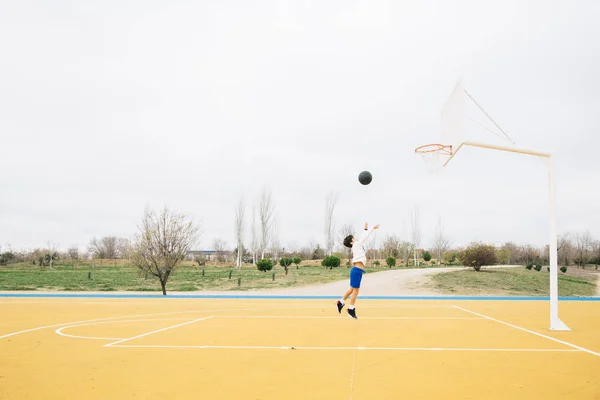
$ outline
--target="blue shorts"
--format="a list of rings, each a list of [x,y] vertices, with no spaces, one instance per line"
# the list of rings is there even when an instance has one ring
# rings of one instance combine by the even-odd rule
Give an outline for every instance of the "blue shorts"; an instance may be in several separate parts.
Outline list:
[[[350,284],[351,288],[360,288],[360,286],[362,278],[364,272],[361,268],[353,267],[350,272]]]

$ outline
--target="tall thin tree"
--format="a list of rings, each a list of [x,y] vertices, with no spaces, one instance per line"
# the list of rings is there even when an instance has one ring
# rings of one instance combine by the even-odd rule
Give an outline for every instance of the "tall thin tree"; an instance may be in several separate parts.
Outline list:
[[[445,252],[449,249],[450,245],[450,241],[445,234],[443,222],[441,217],[439,217],[435,235],[433,243],[433,249],[436,254],[438,261],[438,265],[442,264],[441,263],[442,257]]]
[[[337,201],[337,194],[333,193],[329,193],[326,198],[325,217],[325,231],[326,245],[325,247],[327,256],[331,256],[334,245],[334,237],[335,225],[333,217],[334,212]]]
[[[251,238],[251,248],[253,263],[256,266],[258,250],[259,252],[260,243],[257,226],[256,219],[257,212],[256,207],[256,198],[253,203],[252,210]]]
[[[263,259],[271,238],[273,228],[274,208],[271,191],[268,187],[263,187],[261,192],[259,208],[259,213],[261,233],[261,259]]]
[[[239,270],[241,268],[243,259],[244,243],[245,213],[245,206],[243,197],[240,197],[235,210],[235,233],[237,245],[237,254],[236,265]]]
[[[417,256],[417,251],[419,247],[421,238],[420,216],[418,206],[417,206],[410,212],[410,217],[411,225],[410,223],[412,246],[413,244],[414,265],[416,266],[418,265]]]

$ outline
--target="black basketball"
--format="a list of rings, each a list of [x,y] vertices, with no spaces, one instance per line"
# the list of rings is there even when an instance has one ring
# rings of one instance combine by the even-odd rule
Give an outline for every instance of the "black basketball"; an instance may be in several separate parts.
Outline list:
[[[370,184],[372,180],[372,176],[370,172],[366,171],[362,171],[359,175],[358,178],[359,182],[364,185],[366,185]]]

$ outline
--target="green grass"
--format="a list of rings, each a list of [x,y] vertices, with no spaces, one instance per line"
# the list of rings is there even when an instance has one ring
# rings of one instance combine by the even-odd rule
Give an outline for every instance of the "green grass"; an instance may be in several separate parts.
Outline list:
[[[521,268],[483,269],[479,272],[468,270],[455,271],[436,274],[431,278],[435,288],[444,294],[487,295],[512,295],[535,296],[549,296],[549,273],[543,267],[542,271],[528,270]],[[558,279],[559,296],[578,297],[594,296],[596,292],[596,276],[582,277],[570,275],[568,270],[566,274],[559,272]]]
[[[158,279],[150,275],[147,278],[131,266],[83,266],[77,269],[70,265],[56,265],[53,269],[25,264],[17,264],[0,268],[0,290],[9,291],[31,290],[48,291],[161,291]],[[250,266],[238,270],[233,267],[222,267],[208,266],[204,268],[204,276],[201,267],[181,266],[173,272],[167,284],[167,291],[239,291],[282,288],[330,282],[339,280],[348,279],[349,269],[344,266],[330,270],[320,266],[290,266],[286,275],[283,267],[277,266],[271,271],[261,272]],[[367,273],[388,270],[387,266],[367,267]],[[229,280],[229,271],[233,274]],[[238,287],[238,277],[241,283]],[[91,272],[91,279],[87,278]]]

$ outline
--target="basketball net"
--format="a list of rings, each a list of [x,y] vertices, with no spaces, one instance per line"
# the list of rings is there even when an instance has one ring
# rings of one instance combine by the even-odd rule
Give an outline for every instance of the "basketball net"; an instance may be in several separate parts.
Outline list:
[[[416,153],[420,155],[423,160],[425,161],[427,168],[430,173],[435,173],[440,171],[444,162],[448,156],[452,155],[452,146],[448,145],[436,144],[428,144],[417,147],[415,150]]]

